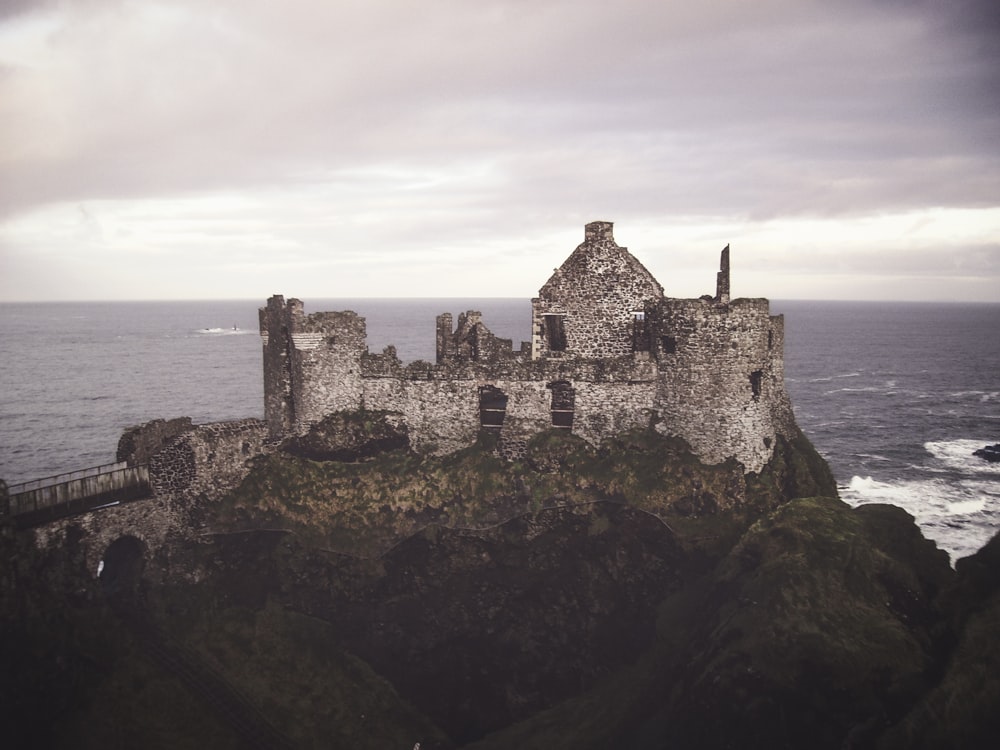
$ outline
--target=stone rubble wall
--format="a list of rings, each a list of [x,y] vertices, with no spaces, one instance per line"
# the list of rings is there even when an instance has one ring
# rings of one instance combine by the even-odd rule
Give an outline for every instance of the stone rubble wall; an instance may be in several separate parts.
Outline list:
[[[408,427],[411,446],[417,451],[444,454],[464,448],[474,443],[479,430],[478,387],[474,380],[416,380],[389,378],[365,378],[363,382],[364,391],[363,402],[365,408],[398,412],[402,414]]]
[[[200,496],[216,499],[237,486],[249,472],[248,460],[264,452],[269,436],[266,422],[256,419],[241,420],[200,425],[173,440],[150,460],[150,479],[155,495],[175,495]]]
[[[265,409],[265,417],[272,437],[291,432],[294,422],[294,415],[291,386],[291,320],[297,314],[302,315],[302,303],[294,299],[288,301],[287,306],[282,295],[275,295],[268,299],[267,306],[259,310],[259,321],[263,360],[263,378]]]
[[[513,351],[513,342],[509,339],[497,338],[483,323],[481,313],[477,311],[468,311],[459,315],[457,327],[452,331],[452,314],[444,313],[438,316],[436,322],[436,364],[460,361],[492,362],[521,356],[521,351]]]
[[[653,422],[655,402],[656,385],[655,381],[631,383],[591,383],[583,381],[576,384],[576,402],[572,432],[593,444],[598,444],[605,438],[634,429],[648,427]]]
[[[365,320],[352,311],[315,313],[300,320],[293,332],[293,395],[296,406],[296,423],[300,432],[311,424],[332,412],[359,408],[362,392],[360,363],[362,353],[367,350]]]
[[[365,408],[397,411],[403,415],[409,428],[411,445],[417,450],[443,454],[464,448],[474,443],[481,428],[479,401],[481,387],[489,385],[499,389],[508,399],[500,439],[509,457],[518,452],[510,446],[525,445],[530,437],[553,426],[551,413],[553,396],[550,383],[563,379],[564,372],[536,369],[530,373],[535,376],[518,378],[488,377],[454,379],[426,380],[405,380],[393,378],[367,378],[363,379]],[[608,382],[570,381],[576,392],[572,431],[595,445],[607,437],[633,428],[650,425],[656,383],[652,378],[642,382],[624,380]]]
[[[86,541],[84,545],[87,570],[94,576],[98,575],[99,565],[110,545],[123,536],[132,536],[139,540],[147,551],[144,557],[148,560],[153,554],[164,553],[169,549],[169,541],[173,535],[190,535],[187,509],[173,498],[160,496],[106,508],[55,521],[20,532],[31,536],[35,547],[41,550],[57,551],[68,546],[70,534]]]
[[[193,429],[192,421],[188,416],[169,420],[159,419],[153,420],[142,425],[127,428],[119,440],[116,456],[117,461],[135,465],[148,463],[151,457],[159,451],[168,442],[177,436]]]

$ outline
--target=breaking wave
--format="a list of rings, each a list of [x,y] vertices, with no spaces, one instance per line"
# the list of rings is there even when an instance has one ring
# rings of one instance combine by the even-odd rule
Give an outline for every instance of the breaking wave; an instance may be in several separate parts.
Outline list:
[[[946,441],[932,441],[923,445],[929,457],[927,463],[912,467],[919,478],[901,477],[891,478],[853,475],[849,483],[839,488],[841,496],[845,501],[854,506],[872,503],[885,503],[899,506],[912,515],[924,534],[948,552],[952,561],[973,554],[989,540],[1000,526],[1000,465],[990,463],[972,455],[973,451],[982,446],[982,441],[962,439]]]
[[[1000,463],[991,463],[975,455],[973,452],[986,446],[986,441],[961,439],[948,441],[933,441],[925,443],[924,447],[930,453],[934,460],[929,469],[947,470],[964,472],[974,475],[991,475],[1000,478]]]

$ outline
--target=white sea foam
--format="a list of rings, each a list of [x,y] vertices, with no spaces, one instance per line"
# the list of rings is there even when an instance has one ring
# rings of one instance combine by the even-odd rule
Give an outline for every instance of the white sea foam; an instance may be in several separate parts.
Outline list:
[[[858,458],[865,459],[878,462],[889,462],[891,459],[881,454],[871,453],[857,453]]]
[[[948,503],[947,515],[970,515],[984,510],[986,505],[985,497],[980,499],[954,502]]]
[[[985,403],[997,400],[1000,395],[1000,391],[966,390],[947,393],[947,396],[953,398],[961,398],[974,397],[980,402]]]
[[[974,451],[982,448],[989,443],[984,440],[959,439],[948,441],[932,441],[924,444],[925,449],[930,453],[939,468],[947,469],[975,475],[994,475],[1000,477],[1000,463],[992,463],[974,455]]]
[[[806,382],[829,382],[837,379],[844,378],[859,377],[862,373],[854,371],[854,372],[845,373],[829,376],[824,376],[811,378]]]
[[[889,390],[884,386],[868,386],[864,387],[851,388],[847,387],[833,389],[825,392],[824,395],[829,396],[839,393],[889,393]]]
[[[1000,528],[1000,482],[983,479],[955,481],[937,477],[915,480],[882,481],[869,476],[854,476],[848,485],[839,487],[841,497],[853,506],[875,503],[891,504],[902,508],[912,515],[926,537],[933,540],[955,560],[973,553],[984,545]]]
[[[206,328],[197,330],[196,333],[203,335],[237,335],[256,334],[257,331],[247,329],[231,328],[220,328]]]

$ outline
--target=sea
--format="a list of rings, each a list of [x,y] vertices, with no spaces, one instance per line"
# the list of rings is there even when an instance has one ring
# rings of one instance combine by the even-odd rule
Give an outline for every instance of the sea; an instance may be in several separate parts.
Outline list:
[[[851,504],[892,503],[912,514],[924,533],[955,560],[975,552],[1000,529],[1000,467],[973,455],[974,450],[1000,441],[1000,304],[795,301],[771,301],[772,312],[786,315],[786,383],[799,425],[830,464],[842,499]],[[263,301],[0,303],[0,476],[10,485],[114,462],[118,439],[124,429],[156,418],[191,417],[195,424],[264,415],[257,311]],[[369,350],[376,352],[393,343],[403,361],[434,360],[436,314],[477,309],[492,332],[517,343],[530,337],[529,299],[437,299],[347,299],[307,300],[306,312],[352,309],[366,318]]]

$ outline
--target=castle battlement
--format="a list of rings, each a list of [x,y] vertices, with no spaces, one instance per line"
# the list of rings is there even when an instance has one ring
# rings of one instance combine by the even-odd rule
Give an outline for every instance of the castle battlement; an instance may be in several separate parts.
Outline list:
[[[771,456],[777,435],[791,435],[796,426],[784,385],[783,316],[771,316],[767,299],[730,299],[729,246],[723,250],[714,294],[691,300],[666,297],[662,286],[638,260],[615,242],[611,221],[587,224],[583,241],[545,283],[533,300],[530,339],[515,349],[511,340],[493,336],[477,311],[439,315],[436,321],[436,363],[401,363],[393,346],[378,354],[367,352],[365,320],[352,311],[305,314],[301,300],[273,296],[259,313],[264,365],[265,417],[272,438],[300,435],[332,412],[361,409],[394,411],[403,416],[414,448],[444,454],[473,444],[483,429],[497,433],[499,452],[512,458],[521,454],[530,436],[549,429],[567,430],[593,443],[630,429],[654,426],[660,433],[683,437],[702,460],[714,464],[734,457],[749,471],[759,471]]]

